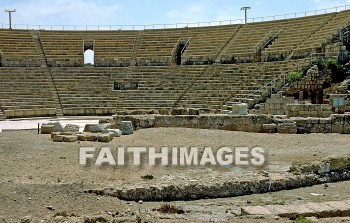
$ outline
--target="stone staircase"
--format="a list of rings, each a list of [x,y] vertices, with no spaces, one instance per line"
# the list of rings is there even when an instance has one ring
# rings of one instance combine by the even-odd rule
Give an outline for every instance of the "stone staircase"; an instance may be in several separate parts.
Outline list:
[[[143,31],[139,31],[136,38],[134,45],[132,54],[130,63],[132,67],[136,65],[136,57],[140,44],[143,34]]]
[[[56,116],[59,117],[64,117],[62,105],[60,99],[54,80],[50,69],[47,65],[47,60],[45,54],[40,38],[39,32],[33,30],[31,33],[33,38],[34,38],[36,46],[40,54],[41,68],[45,70],[45,72],[49,77],[50,83],[50,87],[52,95],[52,97],[55,103],[56,107]]]
[[[6,120],[6,117],[2,109],[0,107],[0,121],[2,121]]]
[[[230,39],[226,42],[222,48],[216,56],[215,64],[216,63],[220,63],[220,58],[222,58],[222,56],[227,54],[227,49],[228,47],[226,46],[232,45],[234,40],[235,35],[237,34],[242,26],[241,24],[235,31],[232,35]]]

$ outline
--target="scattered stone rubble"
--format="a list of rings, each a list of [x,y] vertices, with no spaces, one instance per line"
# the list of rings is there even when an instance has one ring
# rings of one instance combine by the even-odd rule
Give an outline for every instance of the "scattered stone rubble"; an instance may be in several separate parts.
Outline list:
[[[123,131],[119,129],[112,128],[112,120],[107,121],[105,120],[99,123],[103,124],[86,124],[83,132],[79,132],[79,125],[74,125],[68,124],[63,128],[60,123],[56,122],[57,123],[49,123],[41,125],[41,134],[51,134],[52,141],[57,142],[67,142],[88,141],[109,142],[113,140],[114,137],[120,137],[123,135],[128,135],[133,134],[133,127],[131,122],[125,122],[126,126]]]

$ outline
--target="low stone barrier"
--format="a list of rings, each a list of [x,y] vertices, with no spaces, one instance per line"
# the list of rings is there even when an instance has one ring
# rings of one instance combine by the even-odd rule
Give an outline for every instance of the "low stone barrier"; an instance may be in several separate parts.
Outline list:
[[[327,104],[287,104],[285,107],[287,117],[322,117],[324,118],[329,117],[332,113],[332,106]]]
[[[115,128],[119,128],[122,121],[130,121],[136,129],[140,129],[154,127],[180,127],[187,128],[210,129],[215,129],[231,131],[238,131],[262,133],[272,133],[293,134],[298,133],[302,134],[307,133],[331,133],[350,134],[350,114],[346,114],[332,115],[327,118],[322,118],[312,117],[304,118],[300,117],[294,118],[278,117],[266,115],[237,115],[218,114],[214,115],[115,115],[113,116]]]
[[[137,201],[141,200],[146,201],[163,201],[190,200],[231,197],[271,192],[298,188],[331,182],[350,180],[350,157],[342,157],[338,158],[331,158],[317,163],[313,163],[295,166],[292,166],[290,171],[282,174],[277,174],[271,173],[266,176],[261,176],[248,180],[236,180],[228,179],[212,181],[203,180],[198,182],[175,183],[163,182],[154,182],[150,185],[123,186],[111,187],[104,189],[100,189],[86,190],[87,193],[94,193],[99,195],[112,196],[120,199],[127,200]]]

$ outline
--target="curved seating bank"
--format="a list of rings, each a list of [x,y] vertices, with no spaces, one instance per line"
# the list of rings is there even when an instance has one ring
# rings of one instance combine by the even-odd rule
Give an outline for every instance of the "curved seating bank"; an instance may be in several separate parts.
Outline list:
[[[0,117],[12,118],[25,117],[92,115],[110,115],[120,111],[140,109],[170,109],[180,107],[199,109],[203,113],[218,113],[226,106],[236,102],[243,102],[253,105],[270,95],[271,88],[266,87],[272,80],[276,89],[284,83],[281,77],[291,71],[299,70],[309,65],[310,60],[304,58],[313,53],[323,53],[325,56],[339,54],[342,44],[340,36],[342,30],[349,25],[350,9],[339,12],[300,18],[244,24],[208,27],[130,31],[59,31],[37,30],[10,30],[0,29],[0,48],[1,52],[0,75]],[[94,49],[94,65],[84,65],[84,53],[86,49]]]

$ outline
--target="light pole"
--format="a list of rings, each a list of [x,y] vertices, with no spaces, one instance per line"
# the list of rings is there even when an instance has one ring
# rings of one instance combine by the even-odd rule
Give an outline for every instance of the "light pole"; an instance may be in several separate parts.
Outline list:
[[[7,10],[7,9],[4,11],[9,13],[9,29],[12,29],[11,22],[11,14],[12,12],[16,12],[16,9],[11,10]]]
[[[243,7],[240,9],[245,11],[245,25],[247,22],[247,10],[251,8],[249,7]]]

